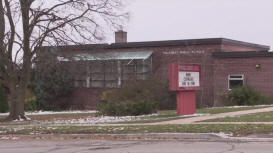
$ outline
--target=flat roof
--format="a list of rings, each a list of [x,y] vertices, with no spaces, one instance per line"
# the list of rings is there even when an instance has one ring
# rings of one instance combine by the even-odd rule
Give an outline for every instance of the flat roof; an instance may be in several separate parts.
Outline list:
[[[61,51],[66,50],[80,50],[78,51],[84,50],[105,49],[115,49],[130,48],[151,47],[175,46],[180,46],[201,45],[213,45],[230,44],[238,46],[243,46],[247,47],[256,48],[260,51],[268,51],[270,48],[270,46],[263,45],[252,43],[240,41],[224,38],[207,38],[203,39],[193,39],[175,40],[155,41],[132,42],[121,43],[103,44],[93,44],[75,45],[71,45],[54,47],[46,46],[42,48],[47,48],[61,50]]]
[[[108,46],[107,47],[113,49],[124,48],[128,48],[147,47],[152,47],[171,46],[181,46],[200,45],[213,45],[230,44],[234,45],[241,46],[256,48],[260,50],[264,50],[268,51],[270,48],[270,46],[263,45],[252,43],[235,40],[231,39],[223,38],[206,38],[204,39],[193,39],[177,40],[173,40],[157,41],[153,41],[135,42],[119,43],[115,43],[111,44]]]
[[[273,57],[273,52],[263,51],[255,51],[239,52],[219,52],[221,51],[212,53],[212,56],[216,58],[244,58],[261,57]]]

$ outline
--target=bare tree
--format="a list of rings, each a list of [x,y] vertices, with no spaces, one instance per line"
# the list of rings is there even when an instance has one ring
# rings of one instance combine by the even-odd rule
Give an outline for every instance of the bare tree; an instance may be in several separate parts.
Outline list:
[[[34,59],[41,51],[41,46],[46,45],[54,46],[70,44],[75,44],[95,42],[104,38],[103,36],[106,27],[117,28],[127,19],[128,14],[122,11],[123,5],[123,0],[0,0],[0,86],[6,87],[9,93],[8,97],[10,108],[10,113],[8,119],[26,119],[24,112],[24,105],[25,93],[30,80],[31,70]]]

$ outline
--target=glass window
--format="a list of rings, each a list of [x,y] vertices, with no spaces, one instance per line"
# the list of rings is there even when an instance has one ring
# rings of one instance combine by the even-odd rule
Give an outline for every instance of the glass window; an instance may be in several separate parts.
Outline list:
[[[152,57],[150,57],[146,59],[133,59],[111,60],[104,60],[106,61],[97,60],[87,63],[81,65],[86,67],[77,68],[78,71],[75,74],[75,87],[85,87],[89,88],[90,87],[113,88],[117,88],[121,86],[123,82],[124,83],[131,80],[143,80],[147,79],[150,74],[152,70]]]
[[[104,87],[104,82],[102,81],[91,81],[91,87]]]
[[[244,85],[244,75],[229,75],[228,82],[228,86],[230,90],[236,88],[236,87],[240,87]]]

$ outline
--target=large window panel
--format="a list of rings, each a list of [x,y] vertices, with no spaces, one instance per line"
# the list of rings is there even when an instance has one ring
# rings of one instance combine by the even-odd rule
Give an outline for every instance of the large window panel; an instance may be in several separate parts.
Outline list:
[[[105,78],[104,73],[103,73],[99,72],[101,73],[92,73],[91,76],[91,81],[103,81]]]
[[[228,80],[228,88],[231,90],[235,88],[240,87],[244,85],[244,75],[240,74],[232,74],[234,75],[229,75]]]
[[[108,88],[117,88],[118,86],[118,85],[117,81],[106,81],[105,83],[105,87]]]
[[[152,69],[152,59],[151,57],[152,51],[140,51],[138,52],[111,52],[107,53],[85,54],[80,55],[80,57],[85,57],[81,60],[85,60],[76,63],[80,66],[77,66],[78,70],[75,74],[75,76],[80,76],[80,79],[76,77],[75,86],[78,87],[93,87],[112,88],[116,88],[121,87],[122,83],[132,80],[146,80],[151,73]],[[102,54],[107,54],[107,56],[102,56]]]
[[[104,81],[91,81],[91,87],[104,87]]]
[[[117,78],[117,74],[111,73],[105,73],[105,80],[108,81],[115,81],[119,78]]]
[[[117,73],[118,70],[117,61],[106,61],[105,64],[105,72],[108,73]]]

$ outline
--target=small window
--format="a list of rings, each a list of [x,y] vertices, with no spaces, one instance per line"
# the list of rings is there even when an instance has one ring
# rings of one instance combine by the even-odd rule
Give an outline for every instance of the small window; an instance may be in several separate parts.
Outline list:
[[[236,88],[236,87],[240,87],[244,85],[244,75],[229,75],[228,82],[228,86],[230,90]]]

